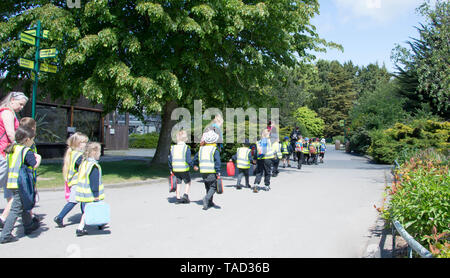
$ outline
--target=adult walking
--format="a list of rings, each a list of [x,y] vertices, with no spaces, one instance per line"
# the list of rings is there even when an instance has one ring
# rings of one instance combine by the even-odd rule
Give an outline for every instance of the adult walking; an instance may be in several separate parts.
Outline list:
[[[15,141],[15,132],[19,126],[19,121],[17,118],[16,114],[22,110],[29,99],[21,92],[10,92],[7,96],[2,99],[0,103],[0,186],[3,187],[4,193],[4,197],[7,201],[7,204],[0,218],[0,227],[2,227],[10,211],[13,198],[12,191],[6,188],[8,176],[8,164],[6,159],[6,155],[4,151],[7,146]]]

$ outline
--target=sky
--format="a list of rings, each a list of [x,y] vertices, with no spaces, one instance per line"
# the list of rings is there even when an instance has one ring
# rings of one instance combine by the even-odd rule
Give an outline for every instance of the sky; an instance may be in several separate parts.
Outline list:
[[[315,16],[312,20],[312,24],[316,26],[319,36],[327,41],[331,41],[342,45],[344,49],[343,53],[337,50],[328,50],[327,53],[319,53],[313,52],[318,59],[333,60],[337,60],[342,63],[352,61],[354,65],[362,66],[366,66],[372,63],[377,63],[381,66],[384,64],[389,72],[395,72],[395,66],[390,58],[392,49],[398,44],[406,46],[406,41],[411,41],[411,38],[418,38],[419,36],[415,26],[420,26],[420,23],[425,23],[425,19],[416,12],[416,8],[420,6],[424,1],[422,0],[319,0],[320,8],[320,15]]]

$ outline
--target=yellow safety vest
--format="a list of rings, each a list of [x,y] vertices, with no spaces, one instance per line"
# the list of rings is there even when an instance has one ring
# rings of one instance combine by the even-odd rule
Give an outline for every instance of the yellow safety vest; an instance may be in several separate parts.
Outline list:
[[[303,151],[301,151],[305,154],[309,154],[309,144],[308,142],[304,142],[303,145]]]
[[[283,141],[282,145],[282,149],[281,150],[282,154],[289,154],[288,148],[289,142]]]
[[[98,195],[99,200],[103,200],[105,196],[104,195],[104,187],[102,181],[102,173],[100,165],[97,163],[92,161],[84,160],[79,167],[78,177],[78,181],[76,191],[76,202],[92,202],[95,200],[94,196],[90,187],[90,183],[89,176],[94,166],[98,168],[100,176],[99,177],[99,197]]]
[[[18,181],[19,173],[21,166],[22,165],[27,152],[31,149],[22,145],[16,145],[14,146],[13,153],[11,154],[7,154],[8,168],[7,190],[8,189],[18,189]],[[22,152],[22,155],[21,159],[19,159],[19,157]]]
[[[241,147],[237,149],[237,168],[242,169],[249,169],[250,167],[250,161],[248,158],[248,156],[251,151],[249,148],[245,147]]]
[[[277,156],[279,160],[280,159],[282,158],[281,146],[279,142],[274,142],[272,145],[272,149]]]
[[[172,168],[173,172],[186,172],[190,169],[188,164],[186,160],[186,154],[188,146],[185,144],[176,144],[178,145],[173,145],[171,148],[172,164]]]
[[[205,146],[201,146],[199,150],[199,161],[200,173],[216,173],[214,160],[214,155],[216,148],[216,144],[206,144]]]
[[[274,157],[274,152],[273,152],[270,139],[268,139],[267,142],[268,149],[266,153],[265,153],[263,157],[258,157],[258,159],[273,159]],[[260,145],[260,141],[259,141],[256,143],[257,147],[258,155],[259,153]]]
[[[75,164],[78,159],[82,156],[82,152],[77,151],[73,150],[70,154],[70,165],[68,174],[67,179],[67,183],[69,187],[73,187],[72,186],[77,184],[78,177],[78,173],[79,173],[75,168]]]

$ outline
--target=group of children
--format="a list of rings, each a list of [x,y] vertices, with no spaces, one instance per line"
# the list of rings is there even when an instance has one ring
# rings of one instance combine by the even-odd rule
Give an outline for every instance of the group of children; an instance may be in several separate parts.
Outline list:
[[[259,190],[259,185],[264,175],[265,191],[270,190],[270,179],[277,176],[279,172],[278,167],[281,159],[284,169],[287,163],[290,168],[290,155],[294,154],[298,163],[298,169],[301,169],[301,164],[318,164],[318,157],[322,163],[326,149],[324,138],[320,143],[318,137],[316,140],[300,137],[296,143],[294,150],[290,150],[289,138],[285,137],[281,145],[275,137],[271,143],[271,134],[269,129],[265,129],[262,133],[259,141],[251,147],[248,140],[240,147],[230,160],[235,162],[238,170],[236,189],[248,188],[252,188],[256,194]],[[214,193],[217,191],[217,182],[220,177],[221,164],[219,151],[216,144],[219,135],[212,130],[206,130],[203,135],[198,152],[191,161],[191,152],[189,147],[186,143],[187,139],[187,133],[182,130],[177,133],[177,144],[172,146],[170,152],[168,161],[170,174],[175,176],[179,185],[184,181],[186,185],[184,196],[181,198],[181,190],[180,186],[176,186],[176,204],[189,203],[189,198],[188,196],[191,184],[190,167],[196,171],[200,170],[203,180],[205,184],[206,194],[203,200],[203,209],[206,210],[212,206],[216,206],[212,201]],[[250,186],[250,174],[251,164],[256,165],[254,185]],[[245,185],[240,184],[245,177]]]
[[[300,135],[297,141],[293,144],[289,144],[289,137],[284,137],[284,141],[281,145],[282,158],[283,164],[283,168],[287,167],[285,166],[291,167],[290,160],[290,155],[293,154],[293,160],[297,162],[297,168],[301,169],[302,165],[305,164],[309,165],[313,164],[317,165],[320,158],[320,163],[323,163],[324,155],[326,151],[326,142],[323,137],[319,142],[319,138],[304,138]]]
[[[81,220],[76,231],[77,236],[87,235],[87,230],[85,229],[84,214],[84,208],[87,203],[103,200],[104,196],[101,168],[98,163],[101,153],[101,145],[96,142],[89,142],[88,137],[80,132],[76,132],[69,137],[67,141],[68,148],[64,156],[63,175],[65,182],[67,203],[63,208],[59,215],[53,219],[59,227],[64,227],[63,222],[64,216],[78,203],[80,203],[82,214]],[[15,133],[15,141],[6,148],[8,164],[8,180],[6,189],[11,191],[12,197],[12,202],[9,211],[5,222],[1,222],[2,229],[0,240],[1,244],[17,241],[18,239],[12,235],[13,228],[18,217],[21,216],[25,235],[30,234],[40,227],[40,219],[29,210],[24,209],[23,200],[19,188],[19,177],[22,164],[32,169],[34,173],[34,186],[36,183],[36,170],[39,166],[41,162],[41,156],[37,153],[34,141],[36,134],[36,122],[31,118],[26,117],[21,119],[20,124]],[[98,226],[100,230],[104,226]]]

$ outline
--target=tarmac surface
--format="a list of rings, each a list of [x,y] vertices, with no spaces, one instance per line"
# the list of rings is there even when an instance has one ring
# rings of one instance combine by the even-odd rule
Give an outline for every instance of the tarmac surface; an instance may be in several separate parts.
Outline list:
[[[348,154],[329,145],[325,158],[325,163],[317,165],[303,165],[302,169],[280,167],[280,174],[271,180],[271,190],[254,193],[249,189],[236,190],[236,178],[223,176],[225,190],[222,195],[214,194],[214,202],[219,206],[202,211],[202,199],[205,194],[204,185],[199,177],[193,180],[190,193],[191,204],[175,204],[175,194],[168,192],[167,179],[159,179],[141,184],[111,186],[105,185],[106,202],[111,206],[111,223],[103,230],[88,226],[89,235],[76,237],[75,232],[82,213],[78,205],[64,218],[65,228],[57,228],[53,220],[65,204],[64,191],[40,191],[38,204],[33,211],[43,218],[41,228],[26,237],[18,220],[13,234],[19,237],[19,241],[0,246],[0,257],[55,258],[77,257],[90,258],[300,258],[356,258],[380,256],[379,244],[381,233],[380,220],[374,206],[381,206],[385,184],[390,181],[391,166],[373,164],[367,157]],[[126,158],[147,159],[150,151],[109,152],[101,159],[122,159]],[[4,208],[5,200],[1,197],[0,208]],[[255,177],[249,178],[252,185]],[[294,167],[297,162],[291,162]]]

